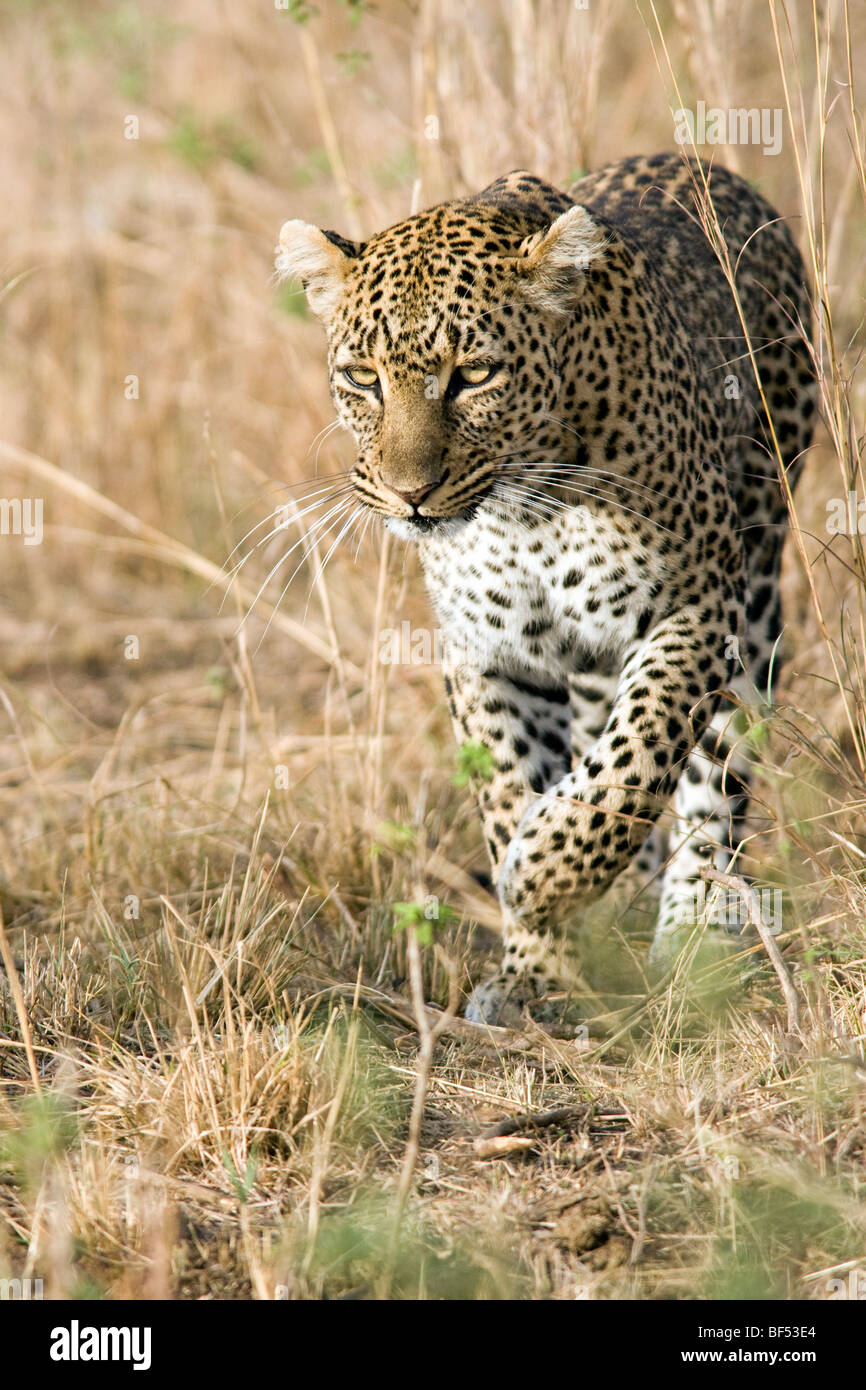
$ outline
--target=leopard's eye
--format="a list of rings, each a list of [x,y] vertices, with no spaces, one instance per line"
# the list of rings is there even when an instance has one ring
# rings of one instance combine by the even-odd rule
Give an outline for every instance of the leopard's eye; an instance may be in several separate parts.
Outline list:
[[[495,368],[490,365],[468,363],[457,367],[454,374],[457,378],[459,384],[474,386],[482,384],[488,380],[493,375]]]
[[[362,389],[370,389],[378,385],[378,375],[376,371],[370,368],[358,366],[343,369],[343,374],[351,384]]]

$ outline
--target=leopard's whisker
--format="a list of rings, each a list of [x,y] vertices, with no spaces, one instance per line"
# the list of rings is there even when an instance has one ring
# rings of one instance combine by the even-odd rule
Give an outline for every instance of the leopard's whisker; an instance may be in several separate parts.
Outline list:
[[[521,468],[556,471],[575,476],[589,473],[608,477],[618,485],[665,497],[663,490],[652,488],[632,476],[594,466],[579,464],[573,461],[563,461],[528,458],[524,449],[517,449],[505,454],[492,457],[486,462],[498,463],[506,468],[517,470]]]
[[[341,427],[342,422],[337,420],[328,427],[326,434],[324,433],[317,446],[314,461],[314,469],[318,469],[318,462],[320,453],[322,448],[328,441],[336,430]]]
[[[645,489],[641,485],[622,480],[614,475],[607,475],[590,471],[561,470],[541,468],[537,471],[543,474],[543,480],[554,487],[568,488],[569,484],[563,480],[567,478],[579,481],[586,479],[592,483],[618,490],[632,497],[636,500],[641,499],[652,490]]]
[[[598,486],[575,487],[562,483],[556,485],[566,491],[573,492],[583,496],[594,497],[599,501],[612,503],[621,510],[648,522],[653,528],[664,531],[675,537],[677,533],[666,527],[656,520],[625,505],[615,495],[600,491]],[[521,486],[517,484],[511,486]]]
[[[574,475],[596,475],[616,483],[617,486],[627,487],[649,495],[666,496],[664,490],[651,487],[631,475],[625,475],[615,470],[606,469],[593,465],[567,464],[562,466],[556,465],[557,470]]]
[[[544,412],[542,417],[551,421],[564,429],[575,437],[583,442],[584,436],[570,423],[561,419],[550,412]]]
[[[341,424],[339,417],[335,417],[332,421],[330,421],[315,435],[308,448],[305,457],[308,457],[319,440],[325,438]]]
[[[306,618],[312,597],[313,590],[322,577],[329,560],[344,538],[352,529],[362,515],[362,509],[359,504],[344,523],[331,545],[312,578],[307,600],[304,611],[304,622]]]
[[[230,584],[253,554],[281,531],[288,528],[281,522],[256,542],[224,576],[226,586]],[[351,488],[347,486],[334,492],[331,488],[327,489],[328,495],[292,514],[289,521],[301,521],[304,516],[329,502],[334,501],[344,493],[350,492]],[[251,530],[272,521],[280,509],[277,509]],[[226,587],[218,610],[221,612],[227,597],[228,588]],[[232,552],[233,556],[238,548],[237,545]],[[209,588],[218,581],[214,580]]]
[[[628,480],[622,480],[614,475],[608,476],[592,473],[576,473],[572,470],[560,470],[555,466],[538,464],[538,473],[544,475],[538,480],[531,475],[517,480],[525,485],[535,485],[539,480],[566,491],[583,491],[584,482],[599,487],[603,487],[612,493],[621,492],[639,497],[644,490],[638,485],[633,487]],[[519,469],[514,465],[513,471],[519,474]]]
[[[612,497],[620,492],[636,501],[644,501],[643,490],[626,484],[593,475],[583,475],[577,476],[570,473],[561,475],[545,473],[543,481],[552,487],[567,491],[583,491],[586,484],[607,489]],[[564,481],[570,477],[571,482]]]
[[[235,545],[227,557],[223,567],[229,563],[234,555],[249,537],[262,527],[268,524],[281,509],[289,505],[289,503],[281,503],[248,530]],[[317,496],[324,494],[333,490],[336,484],[332,482],[297,499],[290,499],[295,506],[304,503]],[[348,477],[344,471],[331,476],[335,479]],[[285,486],[298,486],[305,485],[311,480],[305,480],[303,484]]]
[[[301,537],[285,552],[281,556],[260,585],[243,618],[240,627],[244,625],[267,586],[282,566],[298,547],[311,540],[331,519],[345,511],[351,503],[349,498],[343,497],[326,514],[315,522],[312,527],[306,529]]]
[[[358,541],[354,557],[356,563],[367,533],[374,518],[377,514],[369,506],[365,506],[363,509],[366,514],[362,525],[360,528]]]
[[[329,474],[322,474],[316,473],[310,478],[304,478],[295,483],[279,483],[279,488],[284,491],[290,491],[296,488],[306,486],[311,482],[323,482],[340,478],[347,478],[351,470],[345,469],[341,469]]]
[[[341,504],[337,516],[325,518],[301,538],[282,558],[271,574],[270,578],[300,544],[309,541],[309,546],[304,551],[300,560],[284,585],[275,603],[265,625],[262,635],[255,649],[257,651],[266,637],[275,614],[279,609],[292,583],[302,567],[315,552],[318,545],[340,522],[351,503],[348,499]],[[322,527],[326,521],[330,522],[323,531]],[[244,619],[248,618],[250,609]]]
[[[554,499],[541,498],[544,511],[536,503],[533,498],[528,495],[524,498],[513,500],[513,506],[522,508],[526,511],[544,521],[550,520],[551,515],[566,509],[554,505]],[[495,484],[494,489],[497,499],[507,503],[510,499],[508,495],[513,489],[501,484]]]
[[[269,534],[273,535],[281,529],[288,529],[289,524],[300,521],[306,516],[325,504],[353,491],[351,483],[347,482],[340,486],[330,485],[326,488],[321,489],[318,495],[312,493],[301,499],[292,499],[290,503],[283,504],[271,514],[272,518],[282,511],[283,515],[280,524]],[[254,548],[259,548],[267,542],[271,535],[258,540]],[[287,511],[290,506],[293,510]]]
[[[528,459],[521,461],[505,462],[505,467],[517,469],[521,467],[570,476],[597,475],[616,483],[616,485],[633,491],[651,495],[666,496],[663,490],[650,487],[631,476],[624,475],[615,471],[575,463]]]

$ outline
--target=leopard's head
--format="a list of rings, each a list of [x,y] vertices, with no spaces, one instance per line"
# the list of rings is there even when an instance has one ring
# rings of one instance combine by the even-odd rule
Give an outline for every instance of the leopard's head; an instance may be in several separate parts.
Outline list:
[[[567,456],[574,446],[556,419],[562,381],[557,345],[579,298],[586,268],[603,248],[604,236],[585,209],[575,205],[553,218],[528,217],[518,206],[484,201],[484,194],[475,199],[446,203],[415,215],[359,244],[301,221],[287,221],[281,231],[276,264],[280,276],[302,281],[310,307],[327,328],[332,395],[340,421],[354,434],[358,457],[351,479],[358,500],[384,517],[398,534],[414,538],[469,518],[485,497],[497,497],[497,480],[512,479],[523,461]]]

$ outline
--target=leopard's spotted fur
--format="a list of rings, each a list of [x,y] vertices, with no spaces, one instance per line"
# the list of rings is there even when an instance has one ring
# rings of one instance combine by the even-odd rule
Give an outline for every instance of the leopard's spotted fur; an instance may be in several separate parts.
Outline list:
[[[772,421],[770,429],[732,293],[707,234],[702,169],[675,155],[628,159],[583,178],[565,194],[525,172],[511,173],[475,196],[425,210],[359,245],[294,221],[282,230],[278,268],[299,277],[328,330],[331,379],[338,414],[357,440],[356,497],[418,546],[430,596],[451,647],[445,682],[458,737],[491,749],[495,770],[480,792],[481,812],[503,914],[505,963],[469,1002],[468,1016],[487,1019],[556,985],[551,935],[581,905],[597,897],[649,842],[660,811],[673,798],[674,816],[654,947],[655,961],[664,961],[705,862],[726,866],[737,846],[748,776],[721,692],[769,698],[780,619],[778,572],[787,513],[773,437],[792,487],[812,431],[816,395],[807,342],[810,314],[801,260],[785,223],[744,180],[720,168],[705,171]]]

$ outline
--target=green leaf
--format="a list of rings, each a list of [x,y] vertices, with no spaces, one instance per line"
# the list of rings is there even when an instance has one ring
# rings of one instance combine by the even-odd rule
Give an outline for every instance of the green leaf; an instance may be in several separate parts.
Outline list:
[[[317,7],[306,0],[278,0],[277,9],[278,13],[286,14],[293,22],[300,25],[308,23],[318,12]]]
[[[475,781],[490,781],[495,774],[496,766],[492,752],[482,743],[468,740],[458,749],[457,760],[457,770],[452,778],[452,783],[457,787],[463,787]]]
[[[424,902],[397,902],[392,905],[395,919],[393,932],[414,929],[419,945],[432,946],[434,929],[440,929],[459,918],[459,913],[448,905],[441,903],[432,895]]]

